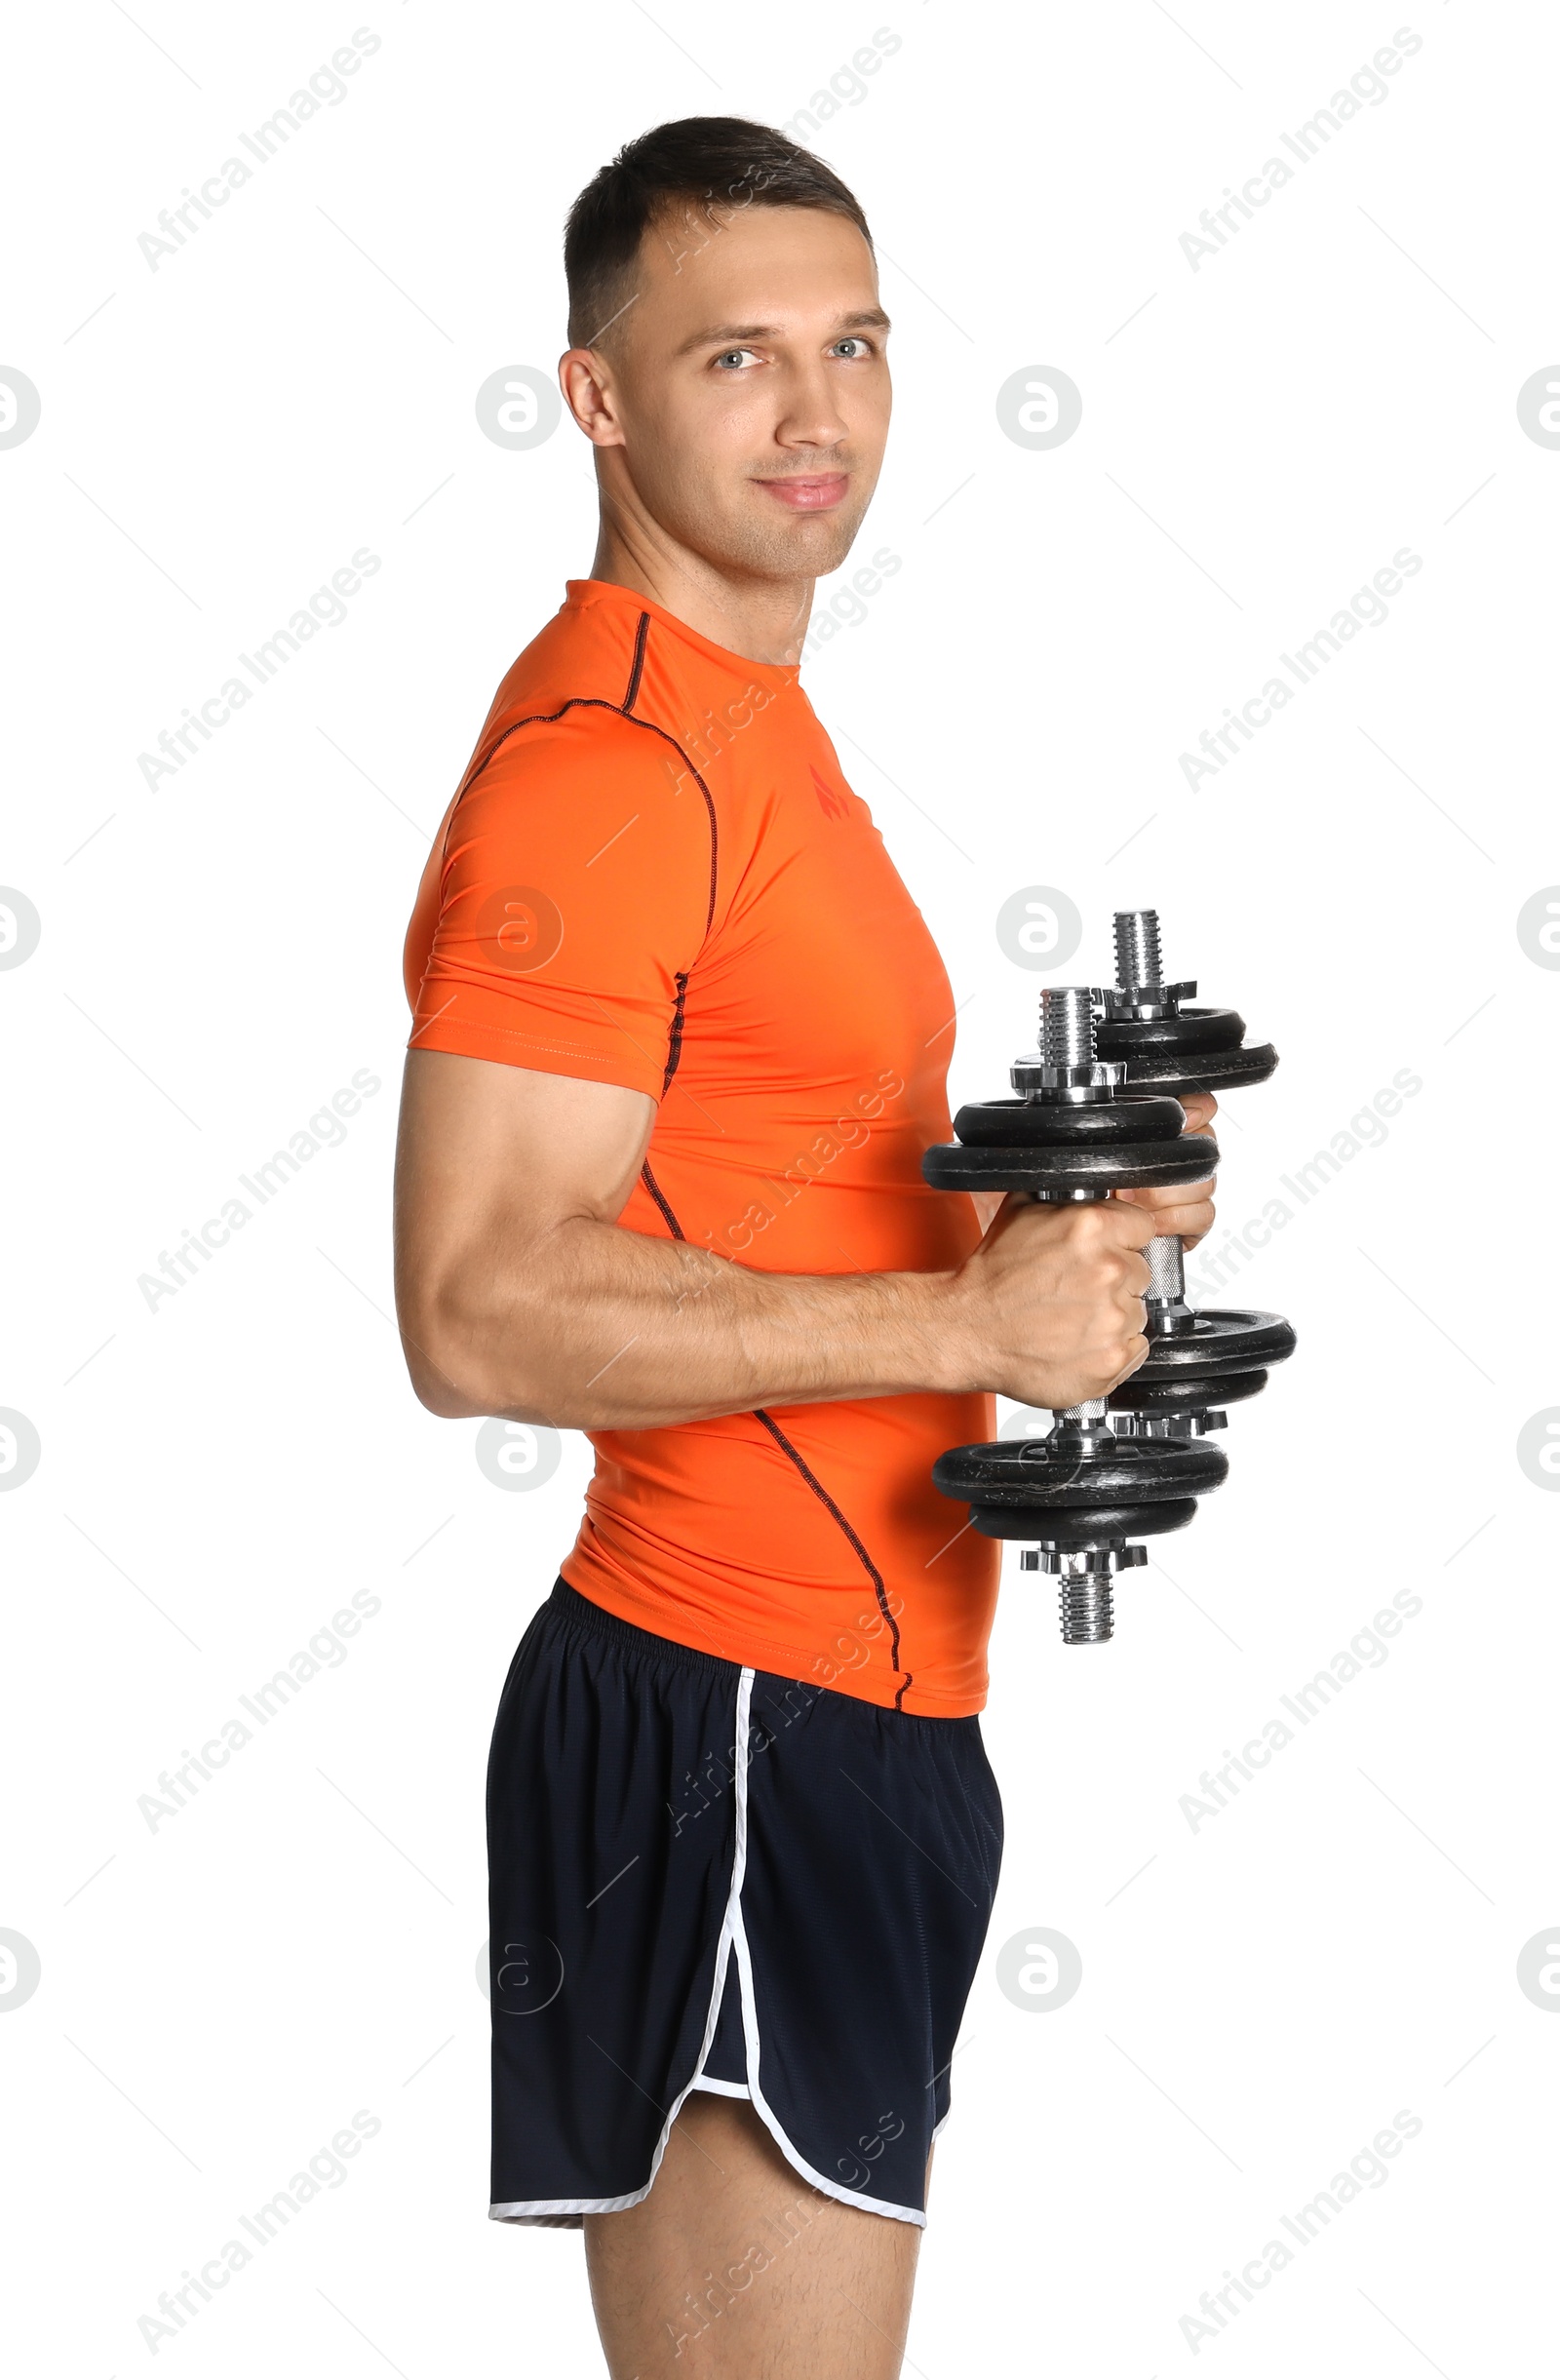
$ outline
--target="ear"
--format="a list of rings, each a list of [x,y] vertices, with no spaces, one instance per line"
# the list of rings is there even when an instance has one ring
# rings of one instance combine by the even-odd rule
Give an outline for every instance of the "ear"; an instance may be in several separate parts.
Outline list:
[[[580,429],[598,447],[621,446],[627,443],[618,413],[614,376],[607,362],[597,348],[579,347],[568,349],[560,360],[558,373],[565,403]]]

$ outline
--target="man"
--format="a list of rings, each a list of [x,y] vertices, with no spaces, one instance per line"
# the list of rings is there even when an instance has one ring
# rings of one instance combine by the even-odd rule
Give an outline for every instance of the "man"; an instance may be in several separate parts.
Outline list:
[[[974,1201],[924,1188],[920,1152],[952,1132],[944,1085],[956,1005],[935,947],[797,681],[815,579],[845,560],[874,489],[889,422],[886,323],[862,210],[828,168],[760,126],[699,118],[650,132],[594,178],[568,218],[566,403],[595,450],[602,526],[593,567],[505,679],[425,871],[407,946],[411,1031],[398,1164],[398,1301],[412,1384],[433,1412],[585,1429],[598,1455],[580,1536],[510,1667],[489,1763],[495,2217],[581,2225],[607,2366],[624,2380],[676,2369],[695,2339],[706,2375],[885,2376],[899,2371],[933,2134],[996,1882],[1001,1811],[978,1735],[999,1556],[931,1486],[940,1450],[994,1434],[994,1393],[1051,1409],[1105,1391],[1142,1361],[1147,1239],[1209,1228],[1208,1186],[1079,1208]]]

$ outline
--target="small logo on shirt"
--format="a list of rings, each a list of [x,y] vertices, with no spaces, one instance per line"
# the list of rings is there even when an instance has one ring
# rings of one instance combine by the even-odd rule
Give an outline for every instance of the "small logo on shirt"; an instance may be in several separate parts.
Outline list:
[[[808,766],[819,806],[827,817],[838,819],[849,816],[849,796],[829,786],[815,766]]]

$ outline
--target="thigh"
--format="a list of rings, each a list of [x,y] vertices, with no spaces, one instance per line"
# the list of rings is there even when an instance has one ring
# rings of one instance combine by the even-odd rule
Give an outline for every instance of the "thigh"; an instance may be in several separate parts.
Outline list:
[[[612,2380],[653,2380],[693,2369],[705,2380],[896,2380],[901,2364],[920,2233],[916,2225],[862,2210],[816,2191],[789,2165],[748,2102],[696,2091],[683,2104],[648,2198],[628,2210],[585,2217],[587,2258],[596,2315]]]
[[[749,2024],[748,2091],[794,2165],[818,2186],[871,2213],[920,2217],[931,2139],[951,2107],[951,2069],[968,1993],[981,1957],[1000,1861],[1001,1808],[974,1721],[906,1716],[827,1691],[811,1693],[760,1675],[754,1681],[744,1871],[737,1944]]]
[[[488,1791],[492,2052],[492,2214],[508,2222],[551,2222],[621,2206],[650,2187],[668,2111],[693,2080],[708,2033],[732,1871],[735,1830],[729,1761],[739,1671],[612,1622],[566,1592],[546,1606],[516,1658],[494,1728]]]

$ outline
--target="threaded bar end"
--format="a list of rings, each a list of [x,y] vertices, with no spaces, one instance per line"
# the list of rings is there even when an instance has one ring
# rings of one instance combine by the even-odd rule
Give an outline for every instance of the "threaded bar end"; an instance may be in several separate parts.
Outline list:
[[[1096,1040],[1093,992],[1086,988],[1047,988],[1041,992],[1040,1043],[1043,1060],[1053,1066],[1083,1067],[1096,1062]]]
[[[1063,1642],[1068,1645],[1110,1641],[1113,1633],[1112,1578],[1108,1572],[1062,1579],[1060,1601]]]
[[[1118,988],[1164,983],[1157,911],[1114,912],[1113,923],[1116,960],[1116,983]]]

